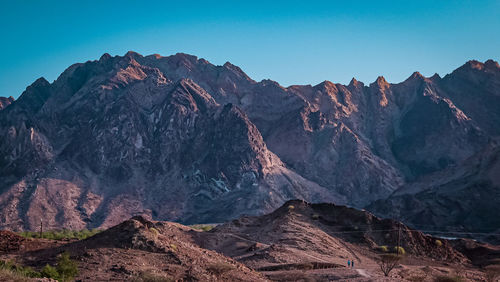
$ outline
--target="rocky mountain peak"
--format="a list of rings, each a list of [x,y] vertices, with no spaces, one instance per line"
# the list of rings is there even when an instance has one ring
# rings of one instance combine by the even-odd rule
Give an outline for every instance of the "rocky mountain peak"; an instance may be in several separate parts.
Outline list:
[[[365,85],[361,82],[360,82],[353,77],[348,85],[350,87],[359,88],[357,87],[362,87]]]
[[[457,72],[444,78],[430,82],[417,72],[409,80],[426,82],[390,84],[382,76],[367,87],[353,78],[348,86],[325,81],[313,87],[309,85],[285,87],[272,80],[253,81],[238,67],[228,62],[220,67],[191,55],[180,53],[165,57],[129,52],[123,56],[103,55],[100,60],[72,65],[52,84],[42,78],[30,85],[17,101],[1,100],[12,104],[0,113],[0,192],[0,214],[4,215],[0,222],[20,228],[34,228],[36,220],[26,215],[37,212],[55,227],[90,228],[110,225],[138,213],[148,214],[157,219],[190,222],[220,222],[244,214],[258,214],[275,208],[291,198],[300,198],[310,201],[346,202],[357,207],[362,207],[377,199],[385,198],[395,190],[419,177],[459,164],[479,151],[488,139],[498,137],[500,120],[496,118],[500,104],[495,96],[499,88],[491,72],[475,72],[470,78]],[[496,69],[495,63],[485,62],[484,67]],[[53,199],[60,199],[62,205],[52,205]]]
[[[378,76],[376,80],[372,85],[376,86],[381,89],[385,89],[389,87],[390,85],[383,76]]]
[[[467,72],[475,70],[478,71],[491,71],[498,72],[500,69],[500,65],[496,61],[489,59],[491,60],[488,60],[483,63],[479,61],[475,60],[471,60],[467,62],[462,66],[453,72]]]
[[[425,78],[420,72],[416,71],[410,76],[410,77],[414,79],[425,79]]]
[[[486,61],[485,62],[484,64],[486,68],[492,69],[496,69],[496,70],[500,69],[500,64],[497,62],[491,59],[490,59]]]
[[[143,57],[142,55],[134,51],[127,51],[127,53],[123,56],[127,58],[131,58],[135,59],[138,58]]]
[[[238,77],[249,81],[254,81],[249,77],[248,77],[246,73],[237,66],[229,62],[227,62],[222,66],[225,68],[236,74]]]
[[[436,82],[434,81],[439,81],[441,78],[441,76],[437,73],[434,74],[434,75],[430,77],[430,80]]]
[[[15,99],[11,96],[9,97],[0,97],[0,110],[2,110],[14,102]]]
[[[51,95],[50,83],[42,76],[29,86],[26,89],[21,95],[17,101],[20,106],[35,112],[39,110]]]
[[[104,61],[109,59],[113,57],[108,53],[104,53],[100,58],[99,61]]]

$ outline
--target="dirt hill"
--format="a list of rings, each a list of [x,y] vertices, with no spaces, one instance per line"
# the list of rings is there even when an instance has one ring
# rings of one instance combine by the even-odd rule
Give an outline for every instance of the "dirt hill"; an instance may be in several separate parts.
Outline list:
[[[263,216],[245,217],[218,226],[210,231],[204,232],[176,223],[149,220],[143,217],[135,217],[84,240],[68,240],[58,241],[43,239],[26,239],[8,231],[0,232],[0,259],[13,261],[21,265],[30,266],[38,270],[47,264],[54,265],[62,252],[69,252],[73,260],[77,261],[79,270],[78,281],[122,281],[126,280],[145,281],[149,279],[187,281],[328,281],[332,280],[347,281],[397,281],[420,278],[424,281],[430,281],[439,276],[459,276],[469,281],[476,281],[484,277],[484,266],[497,263],[500,258],[500,251],[494,247],[469,240],[453,241],[431,237],[392,220],[378,218],[365,211],[329,204],[312,204],[299,200],[293,200],[271,213]],[[379,256],[392,251],[397,244],[398,237],[406,253],[400,265],[386,278],[378,267]],[[347,267],[347,260],[354,261],[354,267]]]
[[[148,281],[153,278],[157,281],[169,281],[173,280],[192,281],[264,281],[265,277],[230,258],[209,250],[201,248],[191,240],[190,228],[176,223],[151,221],[147,220],[142,217],[135,217],[89,238],[81,241],[65,242],[58,245],[48,245],[47,241],[38,239],[25,240],[32,243],[39,242],[38,247],[25,252],[21,248],[16,251],[10,250],[10,254],[14,253],[15,260],[38,269],[47,264],[55,265],[57,257],[64,252],[69,252],[72,258],[79,263],[79,274],[76,280],[89,281],[123,281],[136,279],[138,281]]]

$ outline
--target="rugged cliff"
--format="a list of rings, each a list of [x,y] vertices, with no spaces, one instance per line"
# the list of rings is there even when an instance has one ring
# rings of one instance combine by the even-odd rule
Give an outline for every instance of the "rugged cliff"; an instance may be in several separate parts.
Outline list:
[[[174,220],[187,223],[202,222],[219,222],[245,214],[260,214],[271,211],[289,199],[298,198],[313,202],[331,202],[363,207],[429,175],[460,165],[483,150],[500,132],[496,121],[500,106],[500,67],[493,60],[483,63],[472,61],[443,78],[436,75],[427,79],[417,72],[402,83],[390,84],[382,76],[368,86],[353,79],[348,86],[326,81],[317,85],[283,87],[271,80],[255,81],[229,62],[220,67],[185,53],[164,57],[157,55],[143,56],[130,51],[124,56],[103,55],[99,60],[71,65],[52,84],[40,77],[16,101],[1,99],[0,119],[0,226],[15,229],[34,229],[42,219],[50,227],[79,228],[109,226],[139,213],[161,220]]]

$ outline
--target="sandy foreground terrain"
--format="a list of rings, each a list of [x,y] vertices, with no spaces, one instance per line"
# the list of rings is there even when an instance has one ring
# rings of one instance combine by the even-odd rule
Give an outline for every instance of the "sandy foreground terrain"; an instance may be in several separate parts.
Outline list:
[[[500,248],[471,241],[453,241],[441,240],[441,246],[434,245],[436,239],[401,225],[393,232],[395,221],[383,220],[363,211],[326,204],[310,204],[300,201],[290,201],[273,213],[258,217],[245,217],[218,226],[210,231],[203,232],[177,223],[153,221],[140,217],[133,218],[84,240],[73,240],[59,241],[43,239],[26,239],[8,231],[0,232],[0,259],[4,261],[10,260],[22,265],[40,269],[47,264],[54,265],[62,252],[69,252],[72,259],[78,262],[79,273],[76,281],[282,281],[442,281],[435,279],[446,277],[455,279],[459,277],[464,281],[485,281],[485,267],[499,261]],[[399,234],[401,245],[406,249],[406,254],[399,264],[386,278],[379,267],[380,247],[385,245],[390,249],[394,234]],[[347,267],[347,260],[355,261],[354,267]]]

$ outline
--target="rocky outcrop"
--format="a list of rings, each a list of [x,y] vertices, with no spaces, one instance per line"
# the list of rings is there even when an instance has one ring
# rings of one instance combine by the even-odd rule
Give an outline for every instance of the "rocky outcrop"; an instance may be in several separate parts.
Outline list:
[[[15,99],[11,96],[12,97],[0,97],[0,110],[2,110],[11,104],[14,100]]]
[[[407,253],[415,256],[426,257],[449,262],[466,262],[464,255],[454,249],[450,242],[442,239],[440,248],[436,247],[436,238],[431,237],[391,219],[381,219],[367,212],[348,207],[325,203],[312,204],[298,200],[287,201],[282,207],[271,213],[261,216],[245,217],[217,226],[210,232],[197,234],[199,244],[203,247],[214,250],[229,256],[238,258],[254,269],[259,269],[262,265],[297,264],[313,261],[334,262],[344,266],[346,257],[354,257],[359,261],[362,256],[354,246],[365,246],[364,251],[371,250],[378,250],[381,245],[392,251],[399,243]],[[250,247],[244,248],[245,244]]]
[[[131,215],[140,214],[186,222],[219,222],[243,213],[253,214],[269,210],[293,196],[313,200],[325,196],[332,201],[344,202],[343,197],[303,178],[286,167],[275,154],[269,151],[258,129],[241,109],[231,104],[222,105],[190,78],[182,78],[175,82],[156,68],[141,65],[135,61],[132,53],[126,56],[113,58],[104,57],[99,61],[74,65],[67,70],[51,85],[41,78],[27,89],[23,94],[2,116],[2,139],[0,145],[3,157],[0,163],[2,190],[0,205],[2,211],[1,226],[13,229],[36,229],[41,219],[49,229],[62,227],[74,229],[112,225]]]
[[[273,210],[288,199],[299,198],[314,202],[327,201],[363,207],[378,199],[384,199],[405,185],[433,173],[459,165],[480,151],[496,136],[495,123],[485,118],[479,107],[469,107],[466,87],[455,85],[467,84],[488,101],[488,110],[494,111],[497,103],[499,69],[494,62],[470,62],[442,79],[437,76],[426,78],[417,72],[400,84],[390,84],[382,76],[368,86],[353,79],[348,86],[326,81],[315,86],[293,86],[286,88],[271,80],[255,81],[229,62],[220,67],[185,53],[164,57],[157,55],[144,56],[129,51],[125,56],[103,55],[99,60],[71,65],[53,84],[40,77],[23,94],[0,112],[0,226],[15,229],[34,229],[42,219],[49,227],[88,228],[113,225],[132,215],[144,214],[160,220],[173,220],[185,222],[220,222],[245,214],[259,214]]]
[[[459,166],[451,167],[442,171],[424,177],[418,181],[407,185],[401,188],[386,199],[377,201],[367,208],[382,216],[398,218],[415,228],[422,229],[440,236],[455,237],[469,237],[484,240],[499,244],[498,237],[489,233],[497,233],[500,229],[500,219],[494,215],[500,213],[500,147],[495,144],[491,144]]]

